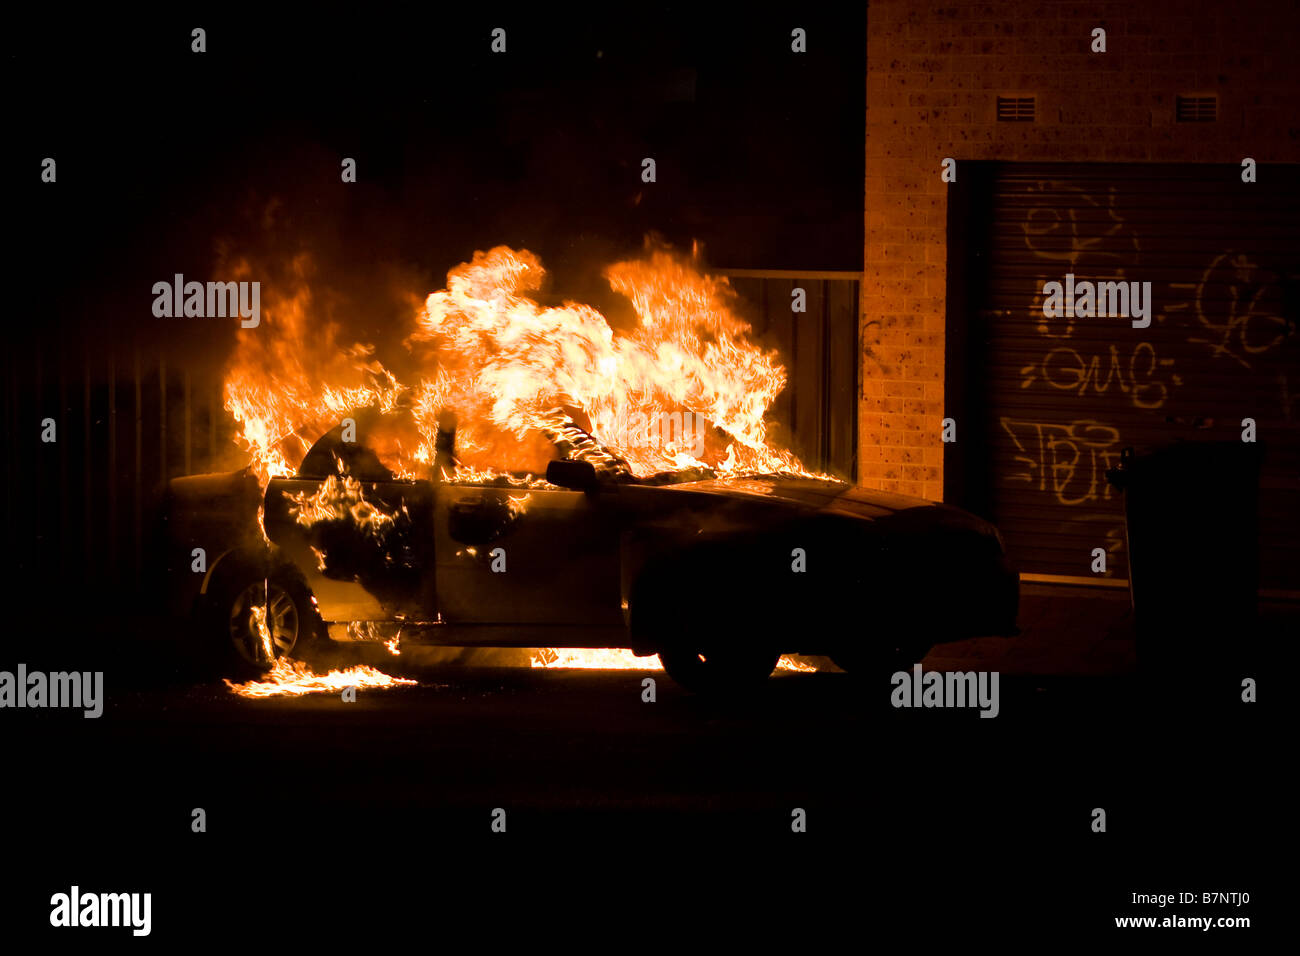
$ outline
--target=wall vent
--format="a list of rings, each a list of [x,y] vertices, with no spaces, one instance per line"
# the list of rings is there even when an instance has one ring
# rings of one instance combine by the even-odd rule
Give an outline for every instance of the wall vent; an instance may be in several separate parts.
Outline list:
[[[1217,120],[1217,97],[1213,95],[1177,95],[1176,100],[1176,117],[1178,122],[1198,123],[1213,122]]]
[[[997,96],[997,122],[1034,122],[1034,96]]]
[[[1003,122],[1032,122],[1035,118],[1035,96],[997,96],[997,120]]]

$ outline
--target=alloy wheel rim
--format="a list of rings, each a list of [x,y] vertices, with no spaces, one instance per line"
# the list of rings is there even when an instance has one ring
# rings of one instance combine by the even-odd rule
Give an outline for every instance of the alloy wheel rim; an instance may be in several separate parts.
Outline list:
[[[296,644],[299,624],[297,608],[288,592],[274,583],[259,580],[245,588],[233,603],[229,620],[230,638],[237,652],[247,663],[262,667],[272,664],[274,660],[289,654]]]

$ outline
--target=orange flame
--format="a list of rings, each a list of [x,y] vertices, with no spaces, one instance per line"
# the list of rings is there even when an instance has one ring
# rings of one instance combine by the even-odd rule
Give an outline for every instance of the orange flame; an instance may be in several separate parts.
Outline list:
[[[628,649],[548,649],[536,650],[531,657],[531,667],[538,668],[613,669],[659,671],[663,668],[657,656],[637,657]],[[817,672],[817,667],[784,654],[777,663],[777,669],[795,672]]]
[[[233,693],[247,698],[263,698],[275,696],[301,696],[313,693],[341,692],[349,687],[360,689],[386,688],[403,685],[415,685],[418,681],[393,677],[366,665],[358,665],[351,668],[331,671],[324,675],[315,674],[308,665],[281,657],[275,663],[264,679],[238,683],[228,680],[224,681]]]
[[[567,419],[590,432],[638,474],[705,466],[722,475],[769,472],[809,474],[792,454],[768,444],[764,414],[787,381],[776,355],[748,341],[749,326],[733,313],[735,296],[726,279],[706,276],[667,252],[611,266],[603,273],[613,289],[630,299],[638,321],[630,333],[618,333],[596,309],[576,303],[544,308],[529,296],[541,288],[546,272],[533,254],[500,246],[449,271],[446,289],[428,295],[398,358],[424,371],[404,384],[375,357],[372,344],[343,344],[338,322],[315,321],[310,259],[295,257],[284,280],[266,289],[262,327],[241,331],[225,378],[226,405],[238,424],[238,437],[260,478],[291,474],[312,442],[348,415],[366,409],[408,412],[412,430],[375,449],[386,466],[403,477],[426,476],[435,459],[438,414],[446,410],[457,412],[457,478],[514,472],[540,474],[551,455],[550,439]],[[616,423],[687,415],[708,429],[704,449],[692,436],[615,428]]]
[[[361,483],[349,475],[341,473],[328,477],[314,493],[288,493],[291,514],[297,523],[309,528],[320,523],[348,520],[373,537],[381,538],[385,530],[394,525],[394,516],[381,510],[365,499]]]
[[[539,306],[526,295],[541,288],[545,272],[534,255],[498,246],[449,272],[447,289],[429,295],[408,346],[433,345],[440,374],[421,383],[419,406],[426,414],[425,435],[429,411],[450,405],[469,422],[457,434],[459,456],[469,464],[495,465],[504,441],[515,441],[554,429],[556,408],[578,412],[607,447],[627,460],[635,474],[709,464],[724,473],[741,471],[803,471],[794,456],[767,446],[763,414],[787,381],[777,359],[744,339],[750,328],[729,309],[734,296],[726,280],[702,276],[665,252],[655,253],[648,261],[620,263],[605,270],[610,286],[630,299],[640,321],[629,335],[616,334],[602,314],[585,305]],[[602,434],[600,423],[625,422],[637,414],[646,420],[684,411],[692,412],[722,431],[730,440],[705,461],[690,454],[681,436],[654,436],[655,444],[637,443],[637,434]]]

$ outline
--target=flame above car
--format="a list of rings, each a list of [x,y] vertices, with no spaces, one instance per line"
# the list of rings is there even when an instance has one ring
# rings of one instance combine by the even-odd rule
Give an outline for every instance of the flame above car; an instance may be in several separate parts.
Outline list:
[[[736,298],[726,279],[702,274],[686,259],[663,250],[607,267],[603,274],[612,289],[629,299],[637,319],[631,330],[617,332],[603,314],[586,304],[542,305],[534,299],[547,275],[538,258],[529,251],[497,246],[450,270],[445,288],[429,294],[413,313],[398,355],[379,357],[372,343],[348,342],[340,322],[322,319],[309,257],[294,259],[285,282],[268,288],[264,327],[242,331],[225,374],[225,401],[238,426],[237,436],[261,479],[292,474],[311,443],[343,418],[363,410],[406,413],[410,429],[366,438],[394,475],[424,478],[437,459],[438,416],[452,410],[462,423],[456,435],[457,467],[471,473],[516,472],[542,474],[566,417],[623,460],[636,476],[702,466],[719,475],[768,472],[808,474],[793,454],[769,443],[764,415],[787,381],[776,354],[750,341],[750,326],[735,314]],[[701,422],[706,441],[683,430],[624,427],[635,422]],[[384,362],[417,370],[403,382]]]

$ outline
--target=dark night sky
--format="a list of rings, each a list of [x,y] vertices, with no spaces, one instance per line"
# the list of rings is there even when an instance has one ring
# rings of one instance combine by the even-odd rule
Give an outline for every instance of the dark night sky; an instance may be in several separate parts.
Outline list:
[[[727,13],[622,5],[599,14],[515,12],[349,14],[346,20],[271,22],[265,14],[240,21],[199,16],[76,28],[51,20],[14,32],[7,60],[15,103],[8,181],[16,186],[21,268],[35,294],[30,305],[48,315],[51,294],[65,323],[84,315],[146,317],[151,283],[178,271],[209,278],[218,241],[254,251],[306,246],[340,284],[376,282],[393,271],[431,289],[442,287],[447,268],[494,244],[525,246],[542,256],[559,290],[580,295],[599,280],[597,266],[637,249],[652,230],[681,248],[702,239],[709,265],[743,268],[859,269],[861,265],[865,13],[759,15],[739,7]],[[39,183],[39,160],[48,154],[58,159],[58,184]],[[206,26],[209,53],[191,54],[189,30]],[[358,159],[358,184],[339,182],[341,157]],[[790,29],[808,30],[809,53],[790,53]],[[507,54],[488,51],[493,26],[507,29]],[[655,157],[659,182],[641,184],[640,160]],[[279,201],[275,228],[267,234],[258,223],[271,200]]]

